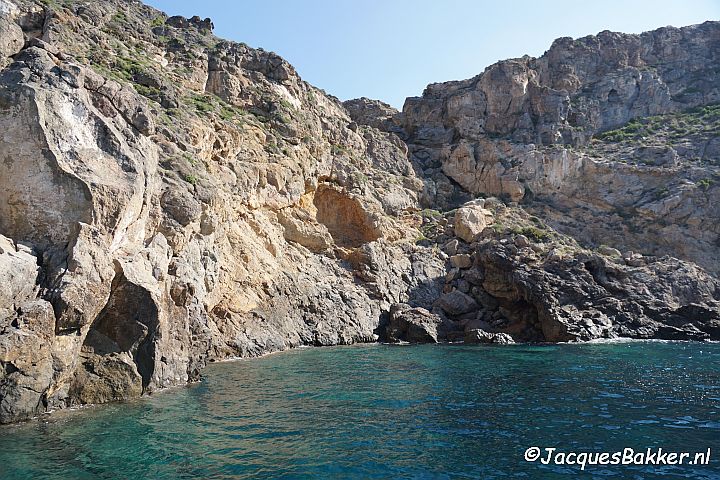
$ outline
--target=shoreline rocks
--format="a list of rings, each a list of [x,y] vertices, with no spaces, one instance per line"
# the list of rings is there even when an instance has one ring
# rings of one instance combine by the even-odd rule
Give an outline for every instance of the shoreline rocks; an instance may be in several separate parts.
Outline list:
[[[205,363],[235,357],[252,357],[303,345],[337,345],[379,341],[496,343],[566,341],[619,337],[717,339],[720,333],[717,248],[716,177],[710,163],[719,150],[704,127],[715,120],[716,80],[693,84],[690,76],[717,66],[717,22],[632,36],[606,33],[574,41],[560,39],[543,58],[501,61],[473,80],[429,86],[421,99],[409,99],[402,113],[371,99],[342,102],[303,81],[293,66],[274,53],[215,38],[210,19],[170,17],[138,2],[52,2],[42,7],[29,0],[0,0],[0,319],[0,423],[18,421],[49,410],[130,398],[197,380]],[[680,115],[690,105],[699,109],[682,120],[688,131],[674,132],[647,120],[660,140],[682,140],[671,148],[627,146],[623,122],[656,114]],[[671,77],[660,64],[677,54],[689,79]],[[676,40],[691,48],[678,53],[660,48]],[[592,250],[598,237],[607,238],[607,248]],[[610,53],[643,50],[641,58]],[[709,270],[669,255],[697,261]],[[627,101],[637,91],[637,108]],[[647,128],[631,122],[632,132]]]

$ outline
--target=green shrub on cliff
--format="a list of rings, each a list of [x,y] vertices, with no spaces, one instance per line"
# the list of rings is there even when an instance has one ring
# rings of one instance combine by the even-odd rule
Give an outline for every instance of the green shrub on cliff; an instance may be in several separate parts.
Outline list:
[[[629,120],[623,127],[595,134],[594,141],[612,142],[639,141],[649,137],[665,136],[671,139],[677,139],[696,134],[720,133],[720,104],[714,104],[690,109],[683,111]]]
[[[550,234],[546,231],[541,229],[534,226],[526,226],[524,227],[516,227],[511,230],[513,234],[519,234],[523,235],[536,242],[542,242],[550,238]]]
[[[716,182],[712,179],[708,178],[704,178],[697,182],[697,186],[701,188],[705,191],[706,191]]]

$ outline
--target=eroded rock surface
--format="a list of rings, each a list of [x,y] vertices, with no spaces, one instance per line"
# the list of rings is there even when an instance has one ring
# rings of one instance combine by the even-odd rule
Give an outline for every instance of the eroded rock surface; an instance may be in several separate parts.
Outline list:
[[[210,19],[171,17],[137,2],[43,2],[0,0],[0,423],[12,422],[57,408],[124,399],[196,380],[207,362],[240,356],[250,357],[303,345],[332,345],[374,341],[509,343],[513,341],[568,341],[615,337],[717,339],[720,334],[717,185],[718,45],[718,23],[632,35],[606,33],[578,40],[559,39],[543,57],[502,61],[472,80],[429,86],[422,98],[408,100],[402,114],[376,100],[360,99],[343,103],[301,80],[294,68],[278,55],[214,37]]]
[[[400,126],[414,161],[423,172],[425,183],[423,200],[429,208],[453,209],[474,196],[496,196],[525,205],[528,210],[586,244],[611,246],[658,256],[669,254],[698,264],[716,275],[720,270],[720,211],[716,207],[720,192],[720,159],[717,139],[720,134],[720,80],[715,72],[720,61],[720,22],[709,22],[682,28],[667,27],[637,35],[606,32],[578,39],[560,38],[539,58],[526,57],[498,62],[473,79],[429,85],[421,97],[407,99],[401,114],[393,117],[395,132]]]
[[[412,308],[408,305],[404,304],[396,304],[391,307],[389,323],[386,330],[387,340],[391,342],[406,341],[412,343],[437,343],[439,338],[443,340],[442,328],[443,318],[421,307]]]
[[[435,304],[452,320],[465,327],[466,340],[475,343],[497,343],[491,334],[504,334],[517,341],[532,342],[561,342],[607,338],[658,338],[672,340],[720,340],[720,281],[696,265],[669,256],[653,257],[630,252],[623,256],[610,249],[591,250],[581,246],[573,239],[557,232],[540,220],[516,206],[508,206],[496,201],[489,202],[494,220],[474,242],[458,246],[472,258],[472,266],[451,269],[446,279],[445,292]]]
[[[431,305],[441,288],[446,266],[429,248],[414,245],[421,220],[414,209],[423,184],[410,165],[405,144],[393,135],[354,123],[340,102],[301,80],[291,65],[274,54],[214,38],[210,21],[167,16],[142,4],[121,2],[47,4],[3,0],[0,18],[0,235],[0,422],[15,421],[55,408],[123,399],[197,379],[206,361],[257,355],[301,345],[334,345],[377,340],[377,329],[395,302]]]

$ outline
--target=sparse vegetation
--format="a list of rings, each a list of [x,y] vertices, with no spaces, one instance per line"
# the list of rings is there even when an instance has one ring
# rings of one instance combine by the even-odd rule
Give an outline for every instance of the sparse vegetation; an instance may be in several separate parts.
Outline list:
[[[427,237],[423,234],[421,232],[415,239],[415,243],[417,244],[421,244],[426,243],[429,241]]]
[[[665,136],[671,140],[695,134],[720,134],[720,103],[691,109],[686,111],[631,120],[627,124],[620,128],[600,133],[595,136],[595,140],[609,142],[642,141],[645,137],[656,136]]]
[[[283,98],[284,99],[280,99],[278,103],[284,108],[287,109],[293,109],[294,107],[289,101]]]
[[[118,11],[111,17],[111,21],[115,23],[123,23],[127,21],[127,17],[124,12],[120,11]]]
[[[359,185],[363,185],[367,184],[369,180],[367,176],[364,173],[360,172],[355,172],[353,175],[353,180],[355,184]]]
[[[666,186],[656,190],[655,194],[655,198],[659,200],[668,196],[670,192],[668,187]]]
[[[73,2],[72,0],[39,0],[41,4],[46,6],[57,10],[68,7],[72,6]]]
[[[713,179],[709,178],[704,178],[697,182],[697,186],[706,191],[716,182]]]
[[[115,70],[121,78],[128,81],[132,81],[134,75],[141,73],[146,69],[146,64],[135,59],[120,56],[116,59],[114,63]]]
[[[182,154],[182,157],[192,166],[196,166],[198,162],[197,158],[192,155],[186,152]]]
[[[542,226],[543,224],[543,222],[539,217],[535,216],[530,216],[529,218],[531,222],[535,223],[537,225]]]
[[[145,86],[146,85],[135,84],[134,86],[137,92],[146,97],[157,101],[159,98],[161,93],[159,89],[155,87]]]
[[[347,154],[347,148],[341,145],[333,144],[331,146],[331,153],[334,155],[338,155],[336,156]]]
[[[523,227],[516,227],[512,229],[512,233],[517,234],[521,234],[536,242],[542,242],[550,238],[550,236],[548,232],[534,226],[527,226]]]
[[[492,226],[493,231],[497,234],[501,234],[505,232],[505,226],[502,222],[498,221],[496,221]]]
[[[205,114],[209,113],[214,112],[216,108],[211,99],[209,95],[204,95],[196,94],[189,97],[189,102],[195,109],[199,114]]]
[[[165,24],[165,19],[163,16],[159,15],[153,19],[150,25],[152,29],[152,27],[154,27],[161,26]]]
[[[433,209],[425,209],[420,212],[420,214],[423,218],[427,218],[431,220],[438,220],[442,218],[443,214],[437,210]]]
[[[193,108],[197,114],[202,115],[217,114],[223,121],[230,121],[240,125],[244,123],[243,117],[248,113],[241,108],[229,104],[217,96],[208,94],[194,94],[184,98],[184,103]]]

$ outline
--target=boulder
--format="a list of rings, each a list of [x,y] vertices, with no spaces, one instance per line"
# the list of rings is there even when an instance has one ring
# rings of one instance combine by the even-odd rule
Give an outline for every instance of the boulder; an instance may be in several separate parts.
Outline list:
[[[519,248],[523,248],[531,246],[531,243],[528,238],[524,235],[517,235],[514,240],[514,244]]]
[[[0,69],[10,62],[9,57],[19,52],[23,47],[24,41],[22,28],[4,16],[0,16]]]
[[[395,342],[404,341],[412,343],[438,343],[438,327],[443,323],[443,319],[438,315],[431,313],[427,310],[419,307],[413,308],[406,304],[395,304],[390,308],[389,323],[386,329],[386,337],[389,342]]]
[[[621,252],[617,249],[605,245],[601,245],[597,250],[599,254],[604,255],[610,257],[619,258],[623,257],[622,256]]]
[[[450,261],[454,268],[465,269],[472,267],[472,259],[470,255],[466,254],[458,254],[450,257]]]
[[[469,295],[458,290],[454,290],[441,296],[436,303],[436,305],[449,315],[457,316],[477,310],[479,308],[477,302]]]
[[[511,336],[505,333],[491,333],[481,329],[472,329],[465,332],[464,343],[471,344],[514,344],[515,342]]]
[[[458,253],[459,241],[456,239],[452,239],[446,243],[442,248],[444,252],[448,255],[452,256],[457,254]]]
[[[182,186],[177,186],[173,188],[170,188],[162,195],[160,203],[164,211],[181,225],[186,226],[195,221],[199,221],[202,211],[202,206],[187,189]]]
[[[468,243],[472,243],[483,231],[490,223],[492,218],[492,212],[478,205],[470,205],[459,208],[455,214],[454,227],[455,235]]]

